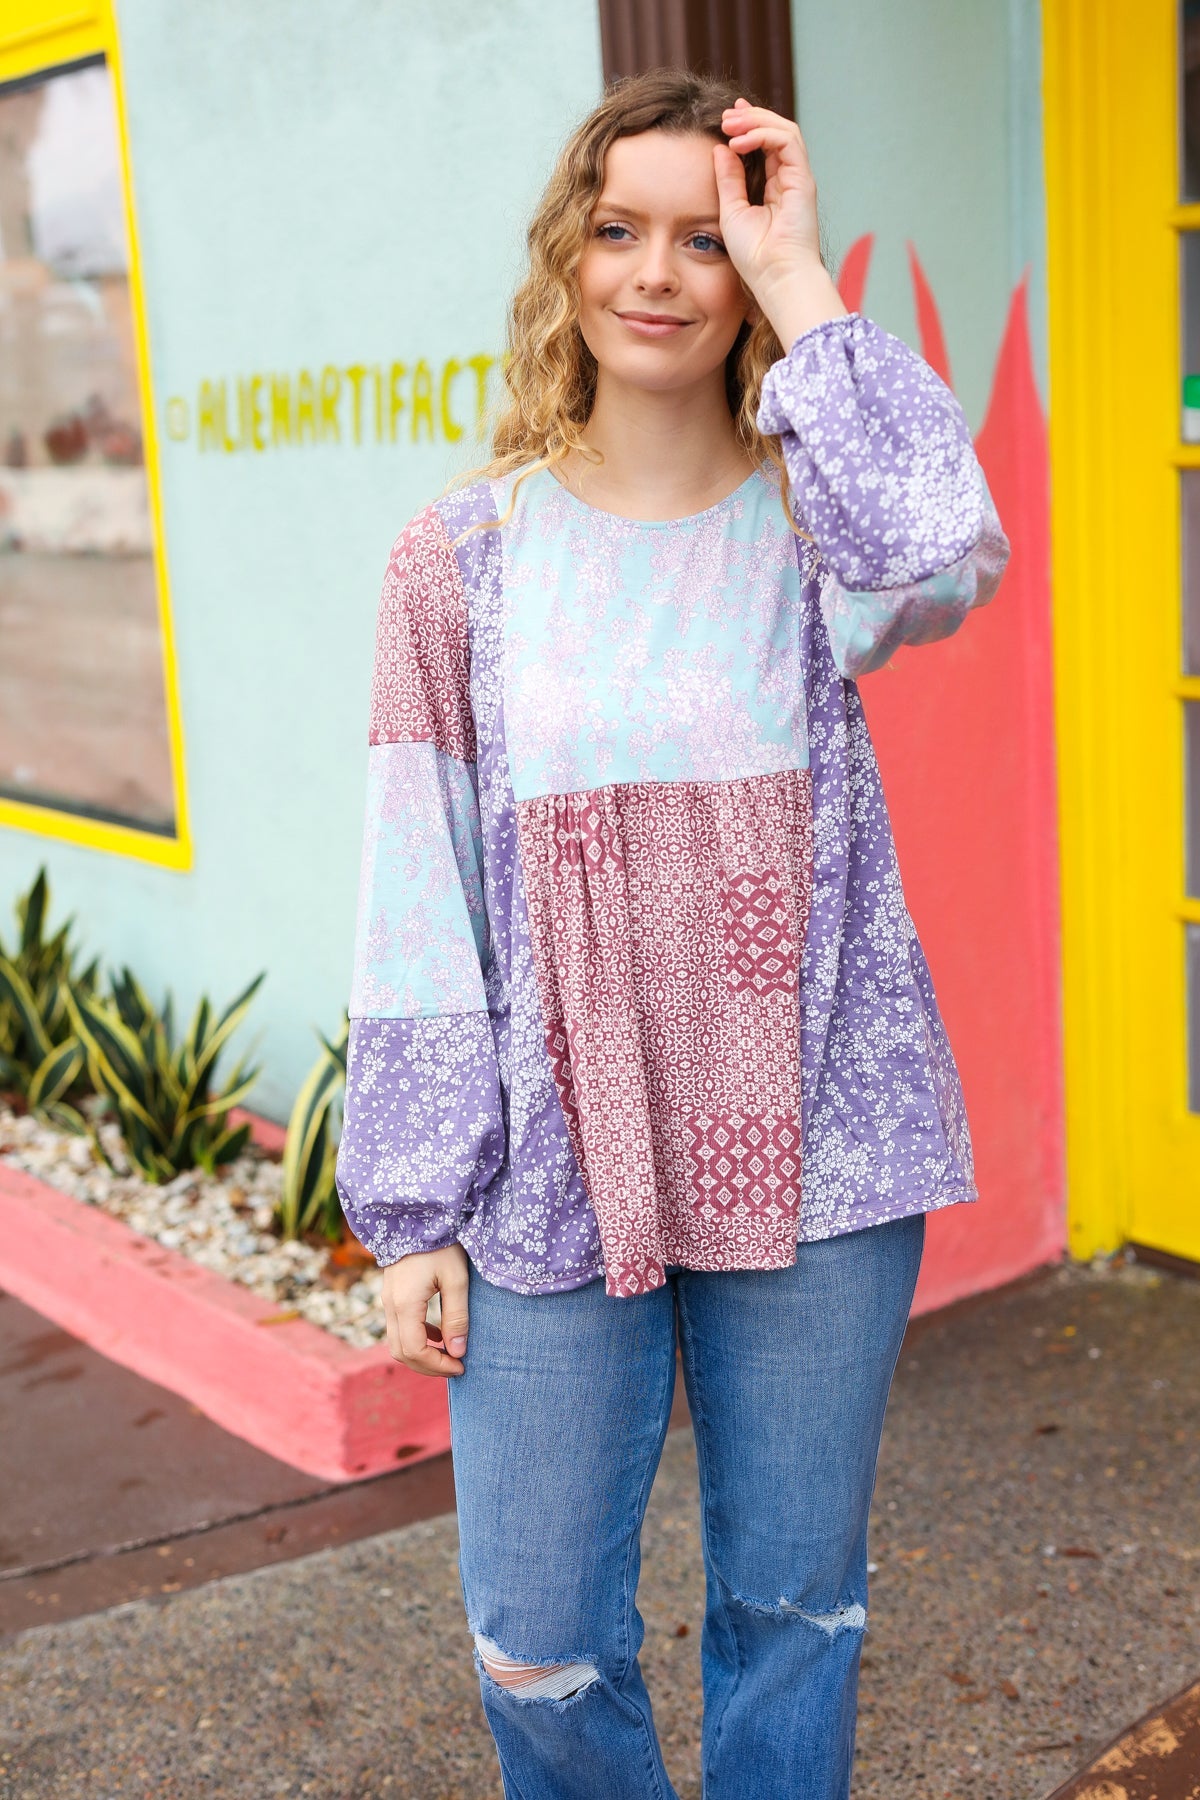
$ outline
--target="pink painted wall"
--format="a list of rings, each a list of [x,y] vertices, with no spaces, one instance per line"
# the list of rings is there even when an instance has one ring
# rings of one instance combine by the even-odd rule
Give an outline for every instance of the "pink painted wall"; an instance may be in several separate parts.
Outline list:
[[[861,687],[894,822],[906,895],[926,952],[964,1082],[981,1196],[979,1203],[932,1214],[914,1312],[922,1312],[1007,1281],[1062,1254],[1065,1244],[1059,916],[1049,557],[1049,476],[1045,417],[1033,375],[1025,279],[1014,291],[977,450],[1013,551],[999,595],[948,641],[899,653],[891,667],[865,678]],[[922,350],[933,367],[954,386],[941,323],[915,252],[909,248]],[[871,238],[863,238],[844,259],[841,287],[848,306],[860,306],[869,270]]]

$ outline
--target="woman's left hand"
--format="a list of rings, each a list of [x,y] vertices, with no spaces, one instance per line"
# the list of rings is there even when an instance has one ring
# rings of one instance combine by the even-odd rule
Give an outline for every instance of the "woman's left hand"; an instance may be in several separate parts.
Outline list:
[[[726,249],[739,275],[770,319],[785,347],[800,330],[822,318],[842,317],[847,311],[821,261],[816,186],[799,126],[783,116],[741,100],[723,114],[722,128],[730,139],[729,145],[714,144],[713,153],[720,208],[720,225]],[[759,148],[765,154],[766,180],[762,205],[752,205],[747,197],[742,155]]]

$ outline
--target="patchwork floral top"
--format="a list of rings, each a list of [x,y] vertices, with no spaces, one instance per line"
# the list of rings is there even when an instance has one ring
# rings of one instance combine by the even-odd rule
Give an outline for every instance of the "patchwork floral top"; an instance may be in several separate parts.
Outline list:
[[[1009,551],[957,400],[918,354],[857,312],[806,331],[767,375],[758,423],[781,438],[802,538],[790,532],[774,478],[765,468],[705,512],[668,522],[631,521],[584,504],[544,469],[525,478],[505,524],[513,480],[475,483],[419,513],[394,545],[378,613],[365,826],[338,1188],[350,1225],[382,1264],[459,1240],[486,1279],[525,1294],[566,1290],[604,1275],[609,1295],[632,1296],[661,1284],[668,1264],[703,1270],[785,1267],[798,1243],[977,1198],[960,1084],[902,889],[879,774],[855,682],[900,646],[945,637],[996,591]]]

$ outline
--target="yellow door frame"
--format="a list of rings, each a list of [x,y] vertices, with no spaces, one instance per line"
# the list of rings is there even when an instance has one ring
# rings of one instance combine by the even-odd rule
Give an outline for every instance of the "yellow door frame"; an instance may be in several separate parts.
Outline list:
[[[176,829],[172,837],[126,825],[98,821],[55,808],[0,797],[0,827],[10,827],[179,870],[192,867],[193,854],[186,789],[183,729],[165,544],[158,437],[117,28],[113,0],[91,0],[90,4],[65,6],[62,0],[7,0],[0,28],[0,84],[102,53],[113,79],[129,251],[129,279],[141,408],[145,465],[154,540],[154,556]]]
[[[1187,1112],[1183,922],[1200,922],[1200,904],[1184,895],[1182,699],[1200,697],[1200,680],[1182,678],[1178,469],[1200,466],[1200,450],[1180,446],[1180,316],[1177,266],[1179,229],[1200,227],[1200,205],[1179,206],[1176,135],[1177,7],[1174,0],[1043,0],[1044,114],[1048,247],[1053,580],[1063,925],[1069,1246],[1081,1258],[1130,1240],[1200,1259],[1200,1117]]]

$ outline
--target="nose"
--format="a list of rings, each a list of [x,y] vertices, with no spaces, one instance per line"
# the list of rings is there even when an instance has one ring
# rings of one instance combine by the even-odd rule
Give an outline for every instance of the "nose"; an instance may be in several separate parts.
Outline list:
[[[678,290],[679,280],[672,243],[668,235],[651,234],[647,239],[635,276],[635,284],[639,291],[648,294],[669,294]]]

